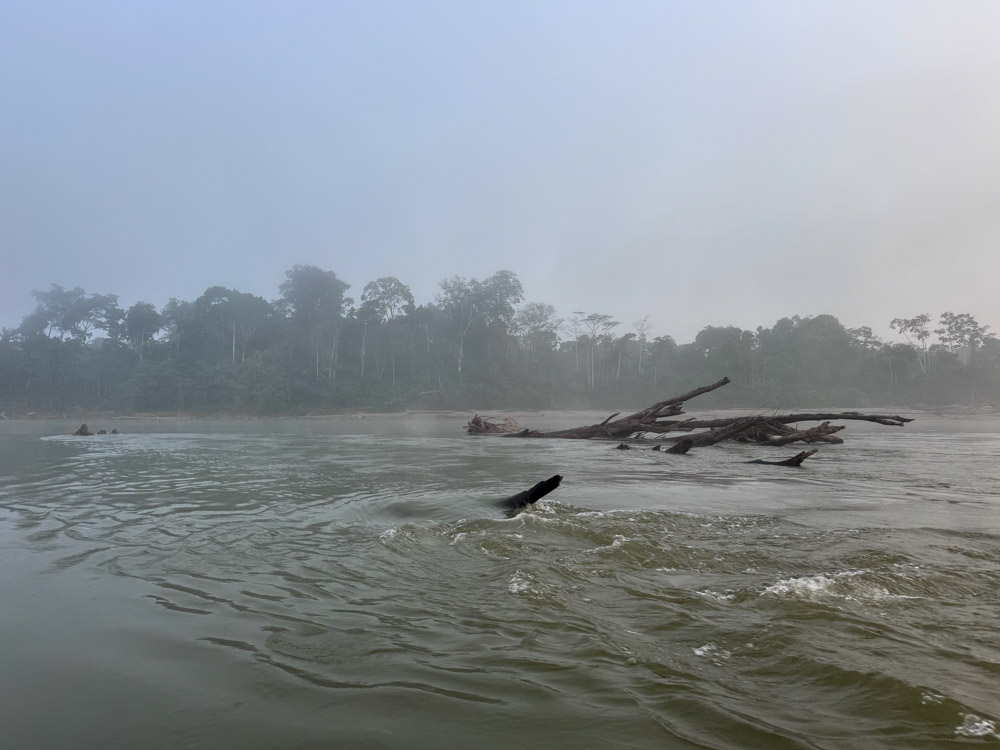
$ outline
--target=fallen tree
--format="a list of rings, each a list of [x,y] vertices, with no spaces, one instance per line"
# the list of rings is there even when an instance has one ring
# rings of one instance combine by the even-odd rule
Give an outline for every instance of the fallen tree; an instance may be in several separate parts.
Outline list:
[[[665,423],[657,421],[665,417],[676,416],[683,413],[682,404],[688,400],[728,384],[730,380],[726,377],[716,383],[696,389],[686,394],[662,401],[633,414],[614,420],[621,412],[616,412],[599,424],[556,431],[541,431],[511,427],[502,424],[488,423],[476,415],[467,426],[469,434],[489,434],[498,433],[507,436],[550,438],[583,439],[594,438],[623,439],[640,432],[666,432]]]
[[[843,439],[833,434],[845,429],[845,425],[831,425],[828,421],[818,426],[803,430],[790,429],[781,423],[772,424],[768,417],[750,416],[728,419],[725,424],[713,429],[688,435],[670,436],[660,435],[659,439],[676,442],[692,440],[692,447],[703,447],[727,440],[771,446],[780,446],[795,442],[814,442],[843,443]]]
[[[756,459],[745,463],[758,464],[778,466],[797,467],[801,465],[806,459],[818,452],[818,449],[813,449],[799,453],[795,456],[788,459],[776,461],[770,461],[762,459]]]
[[[890,426],[903,426],[913,419],[896,415],[865,414],[857,412],[808,412],[766,415],[759,414],[736,417],[701,420],[691,418],[682,420],[668,419],[684,414],[683,405],[686,401],[724,386],[731,381],[726,377],[717,382],[656,403],[635,413],[622,417],[617,411],[598,424],[553,431],[542,431],[522,428],[512,419],[508,418],[498,423],[490,422],[476,415],[467,425],[469,434],[495,434],[504,437],[625,440],[630,438],[680,443],[684,441],[687,448],[705,446],[728,440],[764,445],[781,446],[796,442],[843,443],[842,438],[834,434],[844,429],[845,425],[832,425],[831,420],[859,420]],[[806,429],[789,426],[809,421],[822,421],[820,425]],[[669,432],[681,432],[685,434],[668,436]]]

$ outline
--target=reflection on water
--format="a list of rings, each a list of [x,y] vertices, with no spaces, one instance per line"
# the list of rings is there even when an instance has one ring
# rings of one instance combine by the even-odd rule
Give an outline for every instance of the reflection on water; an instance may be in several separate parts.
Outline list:
[[[464,436],[461,417],[414,415],[404,418],[134,423],[126,436],[70,437],[70,425],[5,424],[0,439],[0,598],[0,701],[5,748],[216,747],[693,747],[738,748],[931,747],[997,736],[1000,643],[994,623],[1000,602],[1000,474],[995,422],[937,419],[899,429],[850,426],[846,445],[825,447],[800,470],[744,464],[748,459],[782,452],[737,445],[714,446],[681,457],[641,450],[623,452],[603,442],[526,440]],[[507,519],[496,501],[556,472],[567,479],[533,510]],[[521,421],[547,427],[588,418],[536,415]]]

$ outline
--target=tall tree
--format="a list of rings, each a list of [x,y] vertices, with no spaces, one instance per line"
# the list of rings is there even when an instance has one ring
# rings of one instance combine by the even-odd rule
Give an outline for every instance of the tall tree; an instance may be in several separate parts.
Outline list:
[[[365,373],[366,353],[369,330],[374,328],[377,336],[382,325],[391,325],[396,318],[404,314],[411,314],[414,310],[414,299],[409,287],[395,277],[382,277],[365,285],[361,298],[362,303],[357,312],[357,317],[362,327],[360,359],[360,374],[363,379]],[[393,383],[395,383],[395,348],[390,334],[390,342]],[[378,348],[376,348],[376,370],[381,380],[381,371],[379,364]]]
[[[147,342],[161,330],[163,323],[161,316],[152,304],[145,302],[137,302],[126,311],[124,318],[125,338],[132,347],[139,355],[140,362],[144,357],[144,352]]]
[[[299,341],[303,350],[308,350],[314,362],[315,379],[320,380],[322,358],[326,355],[328,363],[328,377],[332,380],[335,375],[338,337],[345,299],[344,294],[350,285],[338,279],[335,273],[309,265],[297,265],[286,272],[286,279],[279,287],[284,305],[288,312],[293,334]]]
[[[588,331],[588,347],[589,387],[594,390],[596,383],[596,349],[602,345],[606,345],[612,342],[610,335],[615,328],[620,325],[619,321],[613,319],[612,315],[592,313],[587,315],[580,320],[580,325]],[[601,350],[603,367],[604,347]]]
[[[36,291],[32,293],[38,302],[32,323],[36,326],[44,320],[48,332],[57,331],[61,340],[67,336],[81,343],[85,343],[91,336],[94,329],[105,330],[112,338],[118,335],[123,312],[117,305],[118,295],[87,294],[80,286],[68,290],[57,284],[52,284],[49,291]]]
[[[915,350],[921,371],[926,374],[928,370],[928,361],[927,340],[930,335],[928,328],[930,318],[929,314],[924,313],[909,319],[895,318],[890,323],[890,328],[898,331]]]
[[[558,343],[558,331],[562,321],[557,318],[555,308],[549,304],[531,301],[518,310],[513,320],[511,329],[524,352],[528,366],[536,373],[540,370],[544,355],[553,353]]]
[[[960,356],[967,354],[967,364],[974,364],[976,351],[988,339],[995,336],[990,331],[990,326],[979,324],[975,317],[968,313],[955,314],[948,311],[943,313],[940,318],[941,328],[934,330],[942,343],[952,351],[961,349]]]
[[[647,343],[647,336],[652,327],[652,321],[648,313],[633,323],[633,330],[635,333],[635,339],[637,343],[638,362],[637,365],[637,377],[641,377],[643,353]]]
[[[457,374],[461,380],[466,339],[473,325],[489,325],[496,322],[508,329],[515,313],[515,307],[523,298],[523,288],[516,274],[509,271],[499,271],[482,281],[455,276],[440,282],[441,292],[438,296],[439,305],[449,313],[455,326]]]

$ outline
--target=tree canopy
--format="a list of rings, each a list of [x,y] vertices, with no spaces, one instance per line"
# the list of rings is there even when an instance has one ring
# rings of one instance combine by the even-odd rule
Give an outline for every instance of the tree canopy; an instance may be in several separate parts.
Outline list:
[[[0,408],[7,412],[74,408],[213,413],[302,413],[357,408],[603,407],[656,401],[661,395],[729,375],[731,387],[705,397],[706,406],[740,405],[780,408],[809,404],[852,406],[1000,402],[1000,346],[990,328],[968,313],[943,312],[933,332],[929,313],[892,319],[889,324],[902,341],[882,341],[869,326],[846,329],[833,315],[783,317],[769,327],[706,326],[688,343],[679,344],[667,334],[650,338],[654,321],[649,314],[622,331],[621,323],[603,311],[577,311],[564,320],[550,303],[525,300],[518,275],[504,269],[482,279],[455,276],[442,280],[435,301],[418,304],[406,283],[390,275],[365,283],[357,308],[345,295],[349,288],[333,271],[298,264],[287,271],[275,301],[224,286],[210,286],[192,302],[173,298],[160,310],[141,300],[122,310],[117,296],[55,286],[34,293],[37,304],[18,327],[0,334]]]

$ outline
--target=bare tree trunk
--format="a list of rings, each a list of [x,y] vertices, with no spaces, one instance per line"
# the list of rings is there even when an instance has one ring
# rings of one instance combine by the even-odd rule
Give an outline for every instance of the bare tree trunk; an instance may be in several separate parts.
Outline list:
[[[716,383],[698,388],[683,395],[664,400],[633,414],[611,421],[617,412],[600,424],[551,432],[543,432],[528,430],[509,434],[527,437],[578,438],[606,438],[622,439],[637,432],[661,432],[665,431],[658,421],[661,417],[675,416],[684,412],[680,405],[685,401],[724,386],[730,382],[728,378],[724,378]]]
[[[332,382],[335,380],[339,350],[339,329],[338,329],[333,341],[328,366],[328,379]]]
[[[365,372],[366,345],[368,329],[366,324],[363,328],[363,332],[361,344],[360,361],[360,376],[363,380]]]
[[[839,443],[843,440],[835,435],[843,426],[831,425],[829,420],[854,420],[867,421],[889,426],[903,426],[913,419],[895,415],[864,414],[856,412],[827,413],[819,412],[807,412],[768,416],[756,415],[709,420],[663,420],[683,413],[683,403],[693,398],[721,387],[731,382],[727,377],[715,383],[698,388],[682,395],[664,400],[622,418],[617,411],[599,424],[546,432],[528,429],[518,429],[515,423],[498,429],[498,425],[475,419],[468,424],[468,433],[500,434],[507,437],[530,437],[584,439],[599,438],[621,440],[640,433],[663,436],[666,432],[683,431],[687,434],[660,438],[672,442],[690,441],[690,445],[698,447],[710,445],[726,440],[738,440],[755,444],[779,446],[798,441]],[[819,426],[803,430],[793,429],[787,426],[801,421],[824,421]],[[687,432],[698,428],[704,428],[703,432]]]

